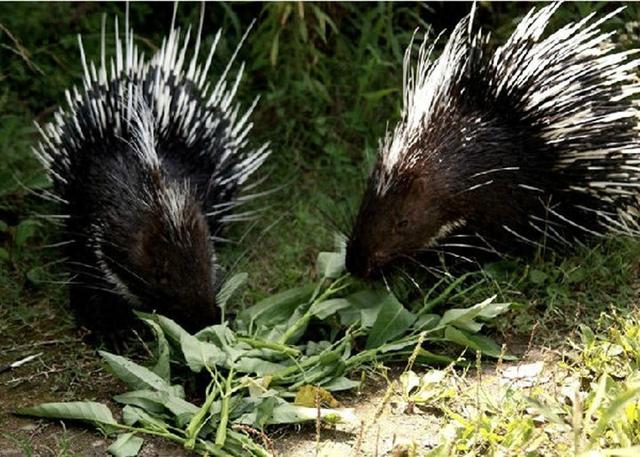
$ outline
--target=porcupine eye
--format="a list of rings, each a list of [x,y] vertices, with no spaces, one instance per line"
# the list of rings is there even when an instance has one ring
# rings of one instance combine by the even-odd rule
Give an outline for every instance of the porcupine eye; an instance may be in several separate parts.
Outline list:
[[[401,231],[407,228],[409,224],[409,220],[407,219],[403,219],[396,223],[396,228]]]

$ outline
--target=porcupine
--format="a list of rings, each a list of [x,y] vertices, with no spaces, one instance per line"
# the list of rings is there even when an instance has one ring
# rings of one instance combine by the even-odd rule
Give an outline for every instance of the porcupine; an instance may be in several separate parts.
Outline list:
[[[80,323],[88,328],[103,331],[122,326],[132,309],[155,310],[194,330],[216,322],[217,312],[215,296],[220,274],[216,261],[214,245],[226,223],[243,218],[243,214],[232,214],[233,208],[253,197],[241,192],[245,182],[270,154],[267,144],[251,149],[247,138],[252,126],[249,119],[258,99],[243,113],[234,98],[245,67],[241,65],[234,80],[227,79],[245,35],[214,86],[207,81],[213,56],[222,33],[218,31],[203,63],[199,59],[204,13],[203,9],[191,59],[187,58],[191,26],[184,36],[175,24],[175,8],[170,32],[157,52],[148,61],[135,44],[133,32],[128,25],[128,4],[123,44],[115,18],[115,58],[107,64],[105,52],[105,18],[102,24],[100,65],[88,64],[80,35],[78,39],[84,73],[82,90],[66,91],[67,107],[58,109],[52,121],[40,129],[42,141],[35,151],[53,183],[53,190],[49,196],[61,205],[64,216],[64,231],[69,240],[66,251],[70,273],[70,302]]]
[[[506,42],[491,54],[489,37],[480,31],[473,31],[473,11],[457,25],[439,57],[430,63],[433,47],[422,43],[415,68],[411,64],[411,45],[406,51],[403,67],[404,105],[401,121],[385,135],[347,243],[346,265],[353,274],[368,277],[402,257],[428,266],[420,256],[478,263],[487,254],[518,254],[550,248],[571,248],[591,238],[617,233],[638,235],[638,190],[640,179],[639,109],[633,95],[640,92],[640,85],[634,72],[640,64],[631,51],[618,51],[599,26],[620,10],[595,20],[593,13],[576,23],[571,23],[544,38],[543,33],[559,4],[553,4],[529,11]]]

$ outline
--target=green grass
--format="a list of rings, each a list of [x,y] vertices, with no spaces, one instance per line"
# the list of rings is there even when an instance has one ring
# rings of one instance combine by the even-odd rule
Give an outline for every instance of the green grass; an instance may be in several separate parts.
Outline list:
[[[318,251],[333,248],[334,220],[344,230],[353,213],[380,135],[399,118],[402,53],[416,26],[450,29],[466,8],[431,5],[281,3],[277,4],[207,4],[206,32],[224,27],[225,32],[216,61],[220,69],[253,18],[258,20],[239,56],[248,65],[239,96],[247,106],[257,93],[262,97],[254,118],[254,143],[271,142],[273,153],[263,171],[269,177],[265,188],[282,188],[256,204],[267,208],[255,223],[232,227],[229,236],[243,243],[220,247],[223,266],[250,273],[243,303],[249,303],[315,278],[314,261]],[[18,347],[26,334],[35,342],[77,337],[67,308],[65,287],[54,283],[60,280],[59,251],[43,247],[58,240],[56,228],[35,216],[56,210],[27,191],[45,186],[42,171],[30,152],[37,139],[33,121],[45,122],[62,99],[64,90],[81,80],[76,34],[81,32],[88,56],[98,56],[101,14],[107,13],[109,31],[115,14],[123,15],[123,4],[33,4],[3,3],[0,12],[0,348]],[[491,324],[488,333],[508,341],[567,349],[566,367],[586,384],[585,392],[594,392],[602,376],[611,376],[602,409],[632,384],[638,358],[633,343],[638,319],[634,311],[640,242],[617,239],[564,256],[549,255],[530,261],[507,261],[489,265],[460,285],[456,303],[471,305],[497,293],[498,300],[516,303],[509,316]],[[451,421],[455,442],[448,452],[462,455],[494,449],[519,449],[541,435],[520,394],[508,394],[502,402],[502,411],[496,415],[495,405],[483,404],[467,417],[450,405],[443,406],[443,415]],[[50,369],[64,355],[64,368],[51,375],[42,396],[69,399],[78,391],[88,392],[99,367],[85,346],[51,345],[43,360]],[[157,47],[170,22],[172,5],[131,4],[131,21],[141,46],[148,54]],[[617,448],[640,442],[633,432],[637,419],[633,410],[596,438],[588,428],[584,438],[566,440],[566,452],[584,452],[591,444]],[[500,42],[508,35],[529,5],[480,3],[477,17]],[[619,42],[626,47],[637,46],[640,6],[633,4],[606,27],[625,30]],[[612,10],[612,5],[585,3],[563,4],[554,19],[554,28],[597,9]],[[197,24],[198,4],[180,4],[179,24]],[[0,353],[0,362],[14,361],[22,351]],[[539,441],[540,450],[554,444],[550,434]],[[67,455],[68,443],[60,441],[58,455]],[[606,356],[612,344],[621,355],[614,358]],[[5,382],[1,387],[13,393],[19,388]],[[574,412],[562,410],[568,419]]]

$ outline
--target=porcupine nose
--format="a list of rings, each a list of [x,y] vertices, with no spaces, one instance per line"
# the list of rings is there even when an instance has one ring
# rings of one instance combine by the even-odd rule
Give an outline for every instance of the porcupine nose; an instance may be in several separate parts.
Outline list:
[[[374,256],[368,255],[364,255],[356,249],[348,247],[346,255],[345,264],[348,271],[354,276],[362,278],[370,278],[377,268]]]

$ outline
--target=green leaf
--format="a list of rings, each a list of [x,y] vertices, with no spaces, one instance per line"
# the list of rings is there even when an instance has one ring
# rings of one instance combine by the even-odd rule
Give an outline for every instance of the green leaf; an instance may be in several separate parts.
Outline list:
[[[84,402],[60,402],[44,403],[36,406],[19,409],[16,413],[20,415],[56,419],[63,419],[83,421],[92,423],[96,425],[107,433],[113,432],[114,428],[109,426],[117,425],[117,423],[108,407],[101,403],[88,401]]]
[[[367,339],[366,346],[367,349],[378,347],[389,341],[402,335],[408,330],[415,320],[416,316],[404,308],[404,307],[392,294],[388,294],[381,306],[381,309]]]
[[[329,391],[333,391],[333,392],[337,391],[350,390],[359,386],[362,382],[349,379],[343,376],[331,380],[333,381],[322,385],[323,388]]]
[[[477,318],[491,319],[507,311],[510,307],[510,303],[493,303],[496,297],[495,295],[467,309],[451,309],[445,312],[438,324],[438,328],[442,328],[448,325],[452,325],[464,330],[476,333],[482,329],[483,323],[475,320]]]
[[[491,278],[499,281],[503,280],[507,280],[514,272],[518,270],[518,265],[516,262],[509,260],[502,260],[500,261],[494,262],[483,266],[483,271]]]
[[[8,261],[10,258],[9,252],[5,249],[1,247],[0,248],[0,261]]]
[[[316,268],[320,275],[324,278],[334,279],[339,277],[345,272],[345,251],[339,252],[320,252],[317,257]]]
[[[461,346],[468,347],[491,357],[498,358],[501,356],[501,347],[491,339],[482,335],[474,335],[462,330],[460,330],[452,326],[447,326],[444,331],[444,338]],[[502,356],[506,360],[510,360],[515,357],[510,356]]]
[[[233,294],[241,287],[246,283],[248,278],[248,273],[242,272],[231,277],[223,284],[218,293],[216,297],[216,301],[218,306],[222,308],[225,308],[228,301]]]
[[[123,357],[103,351],[98,352],[108,364],[115,375],[132,388],[137,390],[150,389],[164,392],[173,393],[174,389],[163,379],[155,373],[150,370],[135,363]]]
[[[362,94],[365,99],[370,103],[374,103],[383,98],[392,94],[399,92],[399,89],[394,87],[395,88],[387,88],[374,91],[366,92]]]
[[[277,363],[253,357],[241,357],[235,365],[236,370],[241,373],[253,373],[259,376],[269,375],[284,369],[289,366],[279,363]]]
[[[134,406],[126,405],[122,410],[122,420],[127,425],[132,426],[138,423],[155,431],[165,431],[168,429],[168,425],[161,420],[149,414],[143,410]]]
[[[125,434],[120,434],[115,442],[111,444],[107,450],[111,454],[115,457],[136,457],[138,454],[144,442],[142,438],[135,436],[135,433],[127,433]]]
[[[431,330],[437,327],[440,321],[441,317],[436,314],[427,314],[420,316],[414,323],[412,328],[416,331],[420,331]]]
[[[342,325],[351,325],[360,320],[362,328],[367,329],[373,326],[381,309],[389,298],[389,294],[386,290],[378,289],[373,290],[369,289],[365,289],[349,295],[346,299],[352,306],[339,310],[340,319]]]
[[[261,429],[265,426],[273,415],[273,411],[277,403],[278,399],[273,396],[268,396],[261,401],[255,408],[255,414],[254,425]]]
[[[41,266],[37,266],[33,268],[26,272],[26,277],[32,284],[37,285],[41,284],[47,280],[48,276],[46,270]]]
[[[153,320],[155,322],[160,326],[166,336],[171,340],[177,343],[179,343],[183,335],[189,335],[189,333],[173,320],[164,316],[157,314],[152,314],[136,311],[136,315],[141,318]]]
[[[336,299],[331,299],[320,302],[314,303],[310,310],[317,318],[323,320],[339,311],[339,310],[347,308],[351,306],[351,304],[348,299],[342,298],[334,298]]]
[[[37,230],[41,224],[37,221],[28,219],[19,223],[15,230],[14,241],[15,245],[19,248],[22,248],[30,238],[34,236]]]
[[[140,390],[125,393],[114,397],[114,400],[122,404],[134,406],[138,407],[151,414],[159,414],[167,410],[175,416],[180,424],[187,424],[191,417],[199,411],[199,408],[193,404],[177,396],[168,393],[149,390]]]
[[[541,285],[546,282],[547,278],[548,280],[548,275],[544,272],[540,270],[536,269],[532,269],[529,274],[529,279],[530,277],[531,282],[537,285]]]
[[[5,221],[0,219],[0,232],[2,232],[3,233],[8,231],[9,230],[9,226],[8,225]]]
[[[211,368],[215,366],[222,365],[227,362],[227,356],[223,351],[213,344],[201,341],[194,336],[187,334],[183,334],[180,341],[181,349],[188,366],[194,372],[199,373],[203,368],[207,367]]]
[[[239,314],[239,318],[246,323],[254,323],[258,327],[264,327],[269,328],[276,324],[287,321],[296,309],[302,304],[308,301],[316,288],[316,284],[307,284],[307,285],[285,291],[268,297],[260,301],[254,305],[244,310]]]
[[[591,434],[590,439],[595,440],[599,439],[606,429],[619,414],[626,403],[637,398],[640,393],[640,387],[633,387],[627,389],[615,397],[601,414],[597,422],[594,430]]]
[[[160,325],[152,319],[145,317],[139,316],[152,330],[156,337],[156,351],[157,355],[156,364],[151,370],[169,384],[170,380],[170,350],[168,342]]]

